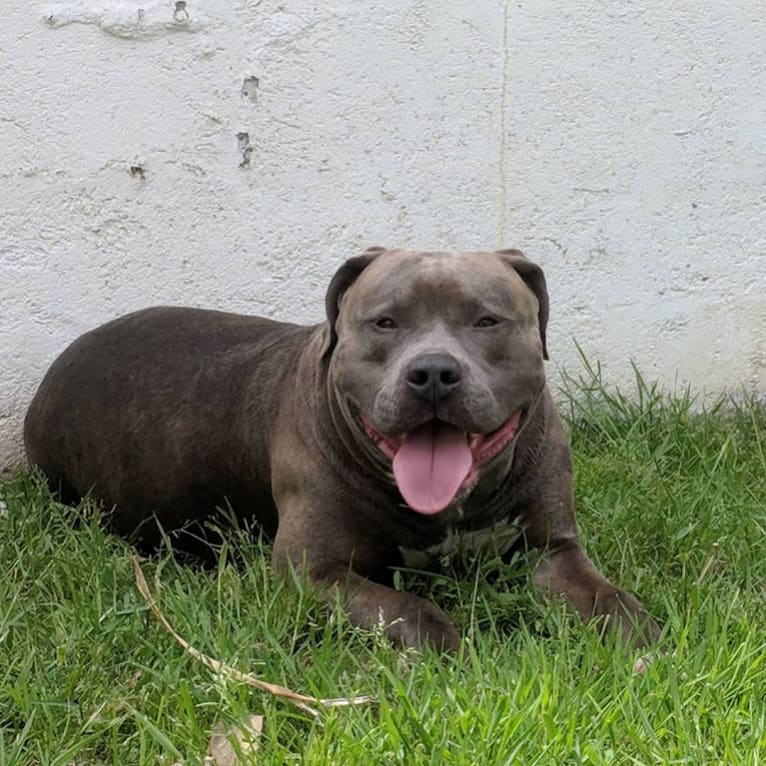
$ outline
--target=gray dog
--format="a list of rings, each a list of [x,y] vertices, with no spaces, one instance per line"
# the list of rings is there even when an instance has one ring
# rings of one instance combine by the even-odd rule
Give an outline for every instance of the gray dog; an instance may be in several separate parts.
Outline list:
[[[637,600],[602,577],[582,549],[575,526],[569,448],[544,377],[548,299],[543,271],[515,250],[486,253],[430,253],[374,248],[346,262],[333,277],[326,296],[327,322],[309,328],[247,316],[184,308],[153,308],[124,316],[80,337],[52,365],[32,402],[24,426],[28,457],[68,499],[90,493],[111,510],[111,523],[118,532],[155,545],[160,529],[173,530],[207,518],[227,502],[241,517],[253,517],[274,540],[273,559],[280,569],[296,568],[329,595],[341,589],[352,623],[368,628],[382,624],[397,645],[457,648],[460,632],[434,603],[390,587],[391,568],[443,550],[457,538],[472,538],[507,556],[518,542],[543,550],[533,578],[542,591],[564,596],[584,618],[605,617],[638,647],[656,640],[659,631]]]

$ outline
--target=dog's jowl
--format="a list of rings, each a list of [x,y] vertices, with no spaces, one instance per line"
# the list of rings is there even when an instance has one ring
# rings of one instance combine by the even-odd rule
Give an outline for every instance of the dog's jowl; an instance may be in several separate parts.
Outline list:
[[[603,616],[639,647],[656,639],[658,629],[634,597],[603,578],[581,548],[574,520],[570,457],[565,435],[545,382],[548,299],[543,271],[516,250],[482,253],[431,253],[375,248],[345,262],[332,279],[326,297],[326,322],[306,327],[247,316],[185,308],[151,308],[119,318],[80,337],[52,364],[31,405],[24,425],[28,457],[68,499],[91,493],[108,510],[114,530],[146,545],[157,544],[160,533],[200,526],[220,507],[230,507],[239,517],[255,518],[274,539],[273,558],[283,571],[292,565],[329,595],[341,588],[352,622],[368,628],[383,623],[390,638],[399,645],[457,648],[460,632],[436,605],[390,586],[390,571],[409,557],[424,560],[462,534],[505,553],[520,542],[543,551],[533,578],[542,591],[563,595],[583,617]]]

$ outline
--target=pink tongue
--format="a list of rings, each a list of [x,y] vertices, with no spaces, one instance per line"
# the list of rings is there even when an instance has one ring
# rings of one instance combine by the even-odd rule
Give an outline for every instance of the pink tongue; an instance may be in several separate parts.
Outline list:
[[[453,500],[473,466],[473,457],[467,443],[467,434],[447,424],[430,422],[407,434],[393,459],[393,472],[399,491],[412,509],[423,514],[435,514],[445,509]]]

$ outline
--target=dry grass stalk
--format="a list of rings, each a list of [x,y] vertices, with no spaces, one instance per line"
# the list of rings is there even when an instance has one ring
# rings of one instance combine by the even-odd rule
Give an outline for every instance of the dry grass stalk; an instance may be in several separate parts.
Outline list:
[[[134,555],[132,559],[137,587],[155,617],[188,654],[215,672],[273,695],[287,700],[312,716],[318,716],[320,712],[311,706],[334,707],[364,704],[376,704],[377,700],[373,696],[365,695],[348,698],[322,699],[298,693],[280,685],[264,681],[213,658],[197,649],[178,634],[163,614],[149,588],[141,568],[139,556]]]

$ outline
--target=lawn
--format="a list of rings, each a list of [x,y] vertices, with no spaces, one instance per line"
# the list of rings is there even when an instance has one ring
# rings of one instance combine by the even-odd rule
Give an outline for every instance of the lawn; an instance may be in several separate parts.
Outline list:
[[[189,655],[157,621],[135,586],[131,548],[101,529],[98,512],[89,503],[73,509],[54,502],[37,477],[24,474],[0,480],[0,622],[0,764],[201,764],[217,721],[229,725],[256,713],[265,717],[254,764],[406,764],[766,764],[766,409],[754,403],[699,408],[686,396],[663,396],[640,379],[630,395],[609,395],[592,369],[589,377],[570,389],[563,403],[574,452],[579,521],[586,547],[604,573],[639,595],[663,626],[667,652],[635,676],[633,653],[611,640],[602,645],[595,632],[555,604],[543,605],[533,596],[524,560],[506,568],[494,560],[452,561],[441,574],[401,572],[402,585],[434,598],[464,627],[465,644],[458,658],[396,651],[379,636],[352,628],[340,609],[321,604],[311,590],[280,582],[270,567],[268,546],[242,531],[230,535],[214,570],[183,564],[166,554],[142,565],[163,613],[181,635],[205,653],[240,670],[319,698],[376,695],[378,705],[325,709],[316,718],[285,701],[214,672]]]

